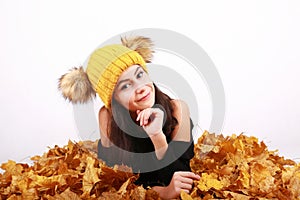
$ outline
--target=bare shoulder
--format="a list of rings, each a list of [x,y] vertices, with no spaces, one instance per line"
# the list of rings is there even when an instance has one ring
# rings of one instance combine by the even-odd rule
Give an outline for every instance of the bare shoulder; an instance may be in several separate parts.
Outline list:
[[[104,106],[102,106],[99,111],[99,117],[104,117],[105,118],[109,116],[109,110]]]
[[[171,100],[171,102],[173,106],[174,112],[177,114],[185,112],[183,113],[189,113],[189,108],[186,102],[182,100],[178,99],[175,99]]]
[[[175,99],[171,101],[171,102],[173,106],[173,116],[177,119],[178,123],[178,124],[175,128],[172,134],[172,138],[173,140],[186,141],[190,141],[190,115],[189,108],[186,102],[182,100],[176,99]]]
[[[99,116],[98,114],[99,120],[99,124],[102,125],[107,125],[109,121],[110,117],[110,114],[107,108],[104,107],[106,106],[102,106],[99,111]]]
[[[100,110],[99,111],[98,117],[99,123],[100,132],[101,140],[102,145],[107,147],[111,145],[108,138],[109,133],[110,117],[110,113],[108,109],[103,106],[102,106]]]

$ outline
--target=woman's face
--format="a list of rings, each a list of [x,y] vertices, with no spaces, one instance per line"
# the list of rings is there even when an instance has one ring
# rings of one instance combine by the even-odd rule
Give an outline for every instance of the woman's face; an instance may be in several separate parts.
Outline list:
[[[142,110],[153,106],[155,101],[155,92],[153,83],[150,79],[149,75],[145,72],[141,66],[137,65],[133,65],[123,72],[120,76],[115,87],[114,92],[114,98],[122,105],[127,109],[131,111]]]

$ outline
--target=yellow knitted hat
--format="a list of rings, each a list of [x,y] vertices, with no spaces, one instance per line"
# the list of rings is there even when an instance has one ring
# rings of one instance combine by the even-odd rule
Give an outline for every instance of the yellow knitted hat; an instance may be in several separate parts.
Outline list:
[[[87,67],[86,72],[91,83],[94,89],[98,94],[106,107],[110,107],[109,106],[111,102],[111,97],[116,84],[120,75],[124,71],[129,67],[133,65],[139,65],[147,72],[146,64],[144,60],[139,53],[126,47],[122,45],[111,45],[95,50],[91,55]]]
[[[86,102],[97,93],[103,102],[106,108],[110,108],[111,100],[114,89],[120,75],[128,68],[133,65],[139,65],[147,72],[146,62],[151,62],[152,54],[152,41],[148,38],[137,36],[139,37],[125,38],[121,38],[122,44],[109,45],[95,50],[95,51],[90,55],[85,73],[82,67],[78,68],[74,68],[68,73],[63,75],[59,80],[59,89],[61,90],[64,97],[74,103],[80,102],[82,103]]]

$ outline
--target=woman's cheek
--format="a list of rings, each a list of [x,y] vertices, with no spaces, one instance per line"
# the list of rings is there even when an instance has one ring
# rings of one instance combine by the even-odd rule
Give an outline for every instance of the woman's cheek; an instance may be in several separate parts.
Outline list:
[[[134,96],[132,94],[134,93],[129,92],[131,93],[127,92],[129,93],[124,93],[126,94],[122,95],[121,100],[124,107],[130,110],[131,110],[133,105],[134,105]]]

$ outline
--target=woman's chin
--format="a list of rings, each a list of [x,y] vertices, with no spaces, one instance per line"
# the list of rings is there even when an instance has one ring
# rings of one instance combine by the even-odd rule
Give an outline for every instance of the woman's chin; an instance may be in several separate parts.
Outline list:
[[[151,98],[146,104],[145,106],[150,107],[148,108],[153,107],[154,103],[155,103],[155,99],[153,98],[154,99]]]
[[[150,101],[146,102],[137,104],[136,109],[137,110],[144,110],[144,109],[153,107],[154,103],[154,101]]]

